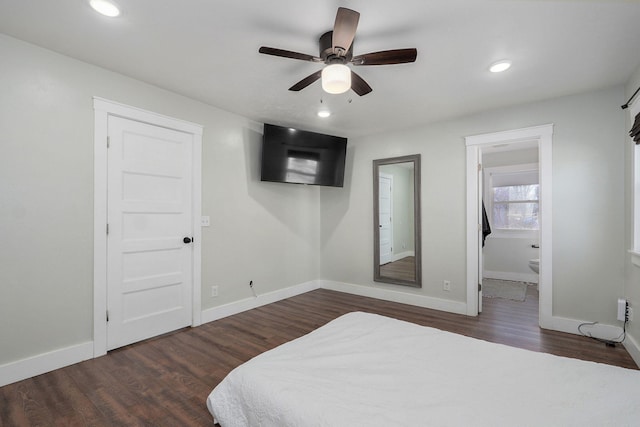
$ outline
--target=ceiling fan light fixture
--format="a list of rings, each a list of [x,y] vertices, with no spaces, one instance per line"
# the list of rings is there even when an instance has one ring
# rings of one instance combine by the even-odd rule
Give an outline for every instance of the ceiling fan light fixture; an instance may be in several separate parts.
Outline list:
[[[340,94],[348,91],[351,87],[351,71],[349,67],[343,64],[332,64],[325,67],[322,71],[322,87],[325,92],[332,94]]]
[[[120,15],[120,11],[118,7],[114,2],[107,0],[90,0],[89,3],[92,8],[99,13],[105,16],[110,17],[116,17]]]
[[[507,60],[502,60],[495,63],[490,66],[489,71],[493,73],[499,73],[505,71],[511,67],[511,61]]]
[[[316,114],[321,118],[327,118],[331,116],[331,115],[330,111],[326,110],[321,110]]]

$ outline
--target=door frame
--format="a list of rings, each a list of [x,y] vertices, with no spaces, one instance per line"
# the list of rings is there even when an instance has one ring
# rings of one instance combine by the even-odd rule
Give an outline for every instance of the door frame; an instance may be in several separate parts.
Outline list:
[[[107,216],[107,187],[108,177],[107,150],[108,120],[109,116],[116,116],[187,133],[193,135],[192,166],[192,221],[193,225],[192,294],[192,326],[201,325],[201,202],[201,187],[202,137],[203,129],[201,125],[173,118],[98,97],[93,97],[94,111],[94,272],[93,282],[94,300],[93,342],[94,358],[107,354],[107,236],[106,232]]]
[[[540,204],[540,247],[539,300],[539,326],[548,329],[552,329],[553,322],[552,303],[553,287],[552,276],[552,153],[553,123],[532,127],[465,137],[467,166],[467,305],[467,315],[478,316],[478,276],[479,272],[478,255],[481,245],[478,234],[478,228],[481,223],[481,219],[478,207],[481,200],[479,185],[478,167],[483,147],[501,144],[512,144],[538,142],[539,162]]]
[[[477,314],[481,313],[483,309],[483,299],[482,301],[483,291],[484,257],[482,240],[483,232],[483,222],[484,192],[483,157],[483,152],[480,148],[477,153],[477,179],[476,183],[478,195],[477,206],[477,213],[478,217],[477,221],[479,225],[477,228],[478,248],[477,253],[477,275],[476,279],[478,283],[477,292]]]

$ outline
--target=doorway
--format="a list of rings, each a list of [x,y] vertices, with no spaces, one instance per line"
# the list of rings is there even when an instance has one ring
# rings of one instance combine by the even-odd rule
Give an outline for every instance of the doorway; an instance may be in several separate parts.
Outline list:
[[[94,97],[95,120],[94,245],[94,357],[105,354],[109,350],[186,326],[200,325],[200,283],[201,147],[202,127],[197,125]]]
[[[501,147],[505,150],[514,150],[525,147],[537,147],[539,164],[539,183],[540,187],[539,204],[540,211],[539,220],[539,254],[540,258],[539,279],[539,325],[544,328],[550,328],[552,319],[552,210],[551,205],[552,181],[552,142],[553,124],[540,126],[466,137],[467,155],[467,314],[474,316],[482,311],[482,286],[483,270],[482,227],[483,173],[482,169],[483,153]]]
[[[483,220],[482,264],[480,274],[483,298],[483,305],[513,304],[516,308],[528,299],[536,299],[536,318],[533,323],[537,325],[538,278],[537,267],[539,263],[539,198],[540,194],[539,177],[538,147],[536,140],[531,143],[511,144],[501,144],[489,147],[481,147],[483,189],[482,194],[483,205],[486,215]]]

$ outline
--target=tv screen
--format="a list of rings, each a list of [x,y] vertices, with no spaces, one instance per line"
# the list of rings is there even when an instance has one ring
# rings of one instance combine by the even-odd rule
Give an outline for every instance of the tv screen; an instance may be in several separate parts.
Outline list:
[[[262,152],[261,181],[265,181],[343,187],[347,139],[340,137],[283,127],[265,123],[264,129]]]

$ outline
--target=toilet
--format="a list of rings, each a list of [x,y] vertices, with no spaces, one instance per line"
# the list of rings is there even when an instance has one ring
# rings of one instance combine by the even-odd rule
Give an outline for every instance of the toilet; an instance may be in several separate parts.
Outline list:
[[[529,262],[529,266],[534,272],[539,274],[539,259],[531,259]]]

